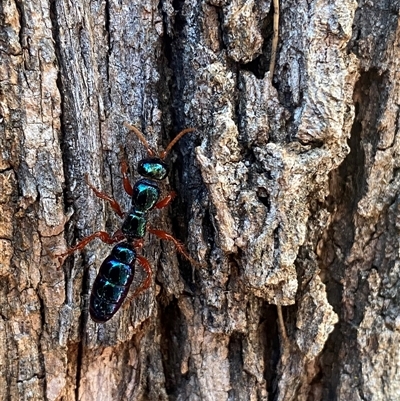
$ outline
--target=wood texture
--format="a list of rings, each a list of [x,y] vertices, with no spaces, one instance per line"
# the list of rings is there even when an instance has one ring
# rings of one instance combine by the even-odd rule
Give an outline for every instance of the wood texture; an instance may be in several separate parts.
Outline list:
[[[270,0],[138,1],[1,0],[0,37],[0,400],[301,400],[395,400],[399,393],[399,209],[399,1],[280,1],[279,39],[273,78],[270,73],[274,7]],[[132,182],[138,179],[136,163],[147,154],[141,142],[122,125],[126,121],[141,129],[153,148],[163,148],[182,128],[195,127],[196,131],[182,138],[168,158],[173,170],[162,189],[165,194],[173,188],[179,195],[168,208],[151,213],[150,226],[172,232],[204,267],[193,266],[177,254],[172,244],[149,235],[142,252],[154,268],[154,284],[105,324],[96,324],[88,317],[87,300],[97,269],[111,248],[97,240],[59,265],[56,255],[97,229],[112,233],[120,227],[120,218],[84,184],[87,172],[93,185],[116,198],[126,211],[131,202],[123,190],[120,161],[127,159]],[[144,277],[138,268],[135,285]]]

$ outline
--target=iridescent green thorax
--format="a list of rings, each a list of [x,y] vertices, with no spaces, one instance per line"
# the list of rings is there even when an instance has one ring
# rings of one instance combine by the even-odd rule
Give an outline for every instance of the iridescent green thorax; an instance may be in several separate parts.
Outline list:
[[[137,181],[133,188],[132,205],[136,211],[144,213],[150,211],[155,205],[158,201],[160,196],[160,190],[156,182],[146,179],[142,179]]]
[[[133,207],[127,215],[123,223],[121,230],[127,239],[140,239],[144,237],[146,232],[147,214],[137,210]]]
[[[161,159],[157,158],[147,158],[140,161],[138,165],[138,173],[142,176],[150,179],[161,180],[165,179],[169,173],[169,169],[166,163],[164,163]]]

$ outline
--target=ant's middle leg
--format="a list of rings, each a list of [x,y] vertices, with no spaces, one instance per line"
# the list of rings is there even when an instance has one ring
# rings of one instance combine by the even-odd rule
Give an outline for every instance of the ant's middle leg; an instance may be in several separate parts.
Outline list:
[[[115,212],[122,218],[124,217],[124,213],[123,213],[119,204],[115,199],[102,192],[98,190],[90,183],[88,178],[88,174],[85,174],[85,179],[86,183],[93,191],[98,198],[102,199],[107,201]]]

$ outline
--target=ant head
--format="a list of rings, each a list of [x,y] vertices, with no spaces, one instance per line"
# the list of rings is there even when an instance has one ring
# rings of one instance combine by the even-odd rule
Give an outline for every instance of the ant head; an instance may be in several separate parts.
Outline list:
[[[167,176],[169,172],[169,168],[167,164],[163,160],[158,157],[152,157],[146,158],[139,161],[137,170],[140,175],[144,177],[149,179],[153,179],[159,181],[164,180]]]
[[[165,159],[171,150],[174,145],[186,134],[195,130],[194,128],[188,128],[183,130],[172,140],[164,151],[157,152],[151,149],[147,141],[142,133],[135,127],[125,122],[124,123],[125,127],[126,127],[131,131],[135,133],[138,138],[143,144],[146,148],[148,155],[150,159],[152,158],[157,159],[161,161]]]

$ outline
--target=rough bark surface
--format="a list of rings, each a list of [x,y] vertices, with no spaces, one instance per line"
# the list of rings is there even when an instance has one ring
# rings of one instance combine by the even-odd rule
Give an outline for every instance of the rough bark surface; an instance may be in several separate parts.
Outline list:
[[[274,8],[270,0],[140,1],[1,0],[0,5],[0,400],[300,400],[395,400],[400,398],[399,237],[400,138],[399,127],[400,82],[399,1],[312,0],[280,0],[279,44],[274,75],[269,71]],[[163,194],[175,188],[179,195],[168,208],[151,213],[150,225],[173,233],[203,266],[193,266],[177,254],[173,244],[148,236],[142,252],[154,268],[152,287],[129,303],[107,324],[95,324],[88,315],[87,300],[97,270],[112,248],[96,240],[60,265],[54,256],[96,230],[116,231],[122,223],[107,204],[96,197],[83,178],[87,172],[92,185],[116,198],[126,211],[131,202],[123,190],[120,160],[129,160],[131,182],[138,180],[136,165],[147,154],[139,140],[122,125],[125,120],[141,129],[153,148],[163,148],[181,128],[195,127],[197,131],[182,138],[169,159],[173,172],[162,186]],[[278,311],[283,310],[284,329],[278,322]],[[139,268],[133,286],[144,278]]]

